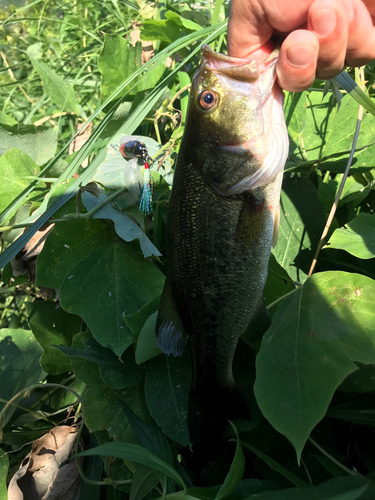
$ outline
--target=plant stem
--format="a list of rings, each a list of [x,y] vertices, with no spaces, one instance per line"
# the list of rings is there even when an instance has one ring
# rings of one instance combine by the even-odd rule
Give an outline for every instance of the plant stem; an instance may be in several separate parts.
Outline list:
[[[327,222],[324,229],[322,234],[316,251],[309,271],[308,277],[310,277],[312,274],[316,265],[318,256],[323,245],[325,240],[337,209],[340,198],[351,166],[358,138],[363,114],[363,107],[360,105],[358,113],[357,123],[354,135],[352,146],[349,157],[342,180],[337,194],[328,217]],[[363,68],[360,69],[363,75]]]
[[[356,476],[356,477],[360,475],[361,474],[356,473],[356,472],[349,469],[336,459],[333,457],[321,447],[310,437],[307,439],[324,455],[336,465],[344,471],[349,475]]]
[[[273,306],[282,301],[289,296],[294,294],[295,293],[300,289],[302,285],[299,286],[293,290],[292,290],[281,297],[280,297],[266,307],[268,311],[269,310],[273,307]]]

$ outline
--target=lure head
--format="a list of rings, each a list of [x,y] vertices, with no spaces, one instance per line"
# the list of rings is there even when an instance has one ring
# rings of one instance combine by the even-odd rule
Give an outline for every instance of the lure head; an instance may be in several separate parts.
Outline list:
[[[288,142],[282,107],[284,95],[275,82],[276,76],[275,71],[276,57],[265,63],[239,59],[216,53],[205,44],[202,48],[202,60],[201,65],[194,77],[192,84],[186,128],[189,132],[187,139],[187,147],[193,148],[193,154],[198,161],[194,164],[200,164],[203,172],[210,184],[222,194],[227,195],[240,193],[261,184],[265,184],[275,177],[284,168],[288,147]]]
[[[148,153],[146,145],[142,142],[137,140],[131,140],[125,143],[120,146],[119,150],[123,157],[127,160],[134,158],[138,158],[140,160],[144,162],[150,162],[151,159]]]

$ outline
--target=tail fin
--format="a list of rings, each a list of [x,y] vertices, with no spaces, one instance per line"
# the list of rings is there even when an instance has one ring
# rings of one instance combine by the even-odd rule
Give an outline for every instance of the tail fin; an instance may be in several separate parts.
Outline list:
[[[241,394],[235,384],[225,387],[218,387],[213,384],[205,384],[198,387],[191,387],[189,397],[188,426],[190,438],[193,445],[199,443],[211,447],[213,450],[220,447],[225,441],[223,435],[229,420],[237,418],[250,419],[250,414]]]

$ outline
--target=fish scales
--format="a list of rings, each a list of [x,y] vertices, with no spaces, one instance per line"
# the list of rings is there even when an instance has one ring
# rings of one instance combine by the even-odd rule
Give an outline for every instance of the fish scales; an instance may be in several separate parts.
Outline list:
[[[268,262],[277,215],[283,169],[288,147],[286,131],[282,113],[282,99],[280,91],[274,85],[274,61],[263,67],[263,74],[256,63],[230,58],[214,52],[205,45],[202,55],[202,64],[193,81],[185,130],[176,166],[168,218],[168,247],[169,269],[157,320],[156,335],[158,345],[166,354],[181,355],[188,337],[192,356],[193,374],[189,406],[189,431],[192,442],[200,441],[213,432],[219,432],[228,418],[245,417],[249,414],[237,391],[232,372],[232,363],[239,337],[258,323],[267,325],[262,294],[267,275]]]

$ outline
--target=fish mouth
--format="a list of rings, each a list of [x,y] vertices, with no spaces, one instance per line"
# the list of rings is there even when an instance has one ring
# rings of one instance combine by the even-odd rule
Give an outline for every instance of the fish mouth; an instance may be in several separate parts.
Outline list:
[[[270,55],[271,59],[267,62],[259,62],[256,60],[251,60],[235,58],[222,54],[216,53],[210,46],[206,44],[202,46],[202,65],[207,67],[211,71],[225,76],[229,78],[249,83],[255,83],[262,73],[263,73],[272,66],[276,64],[277,58],[277,53]]]

